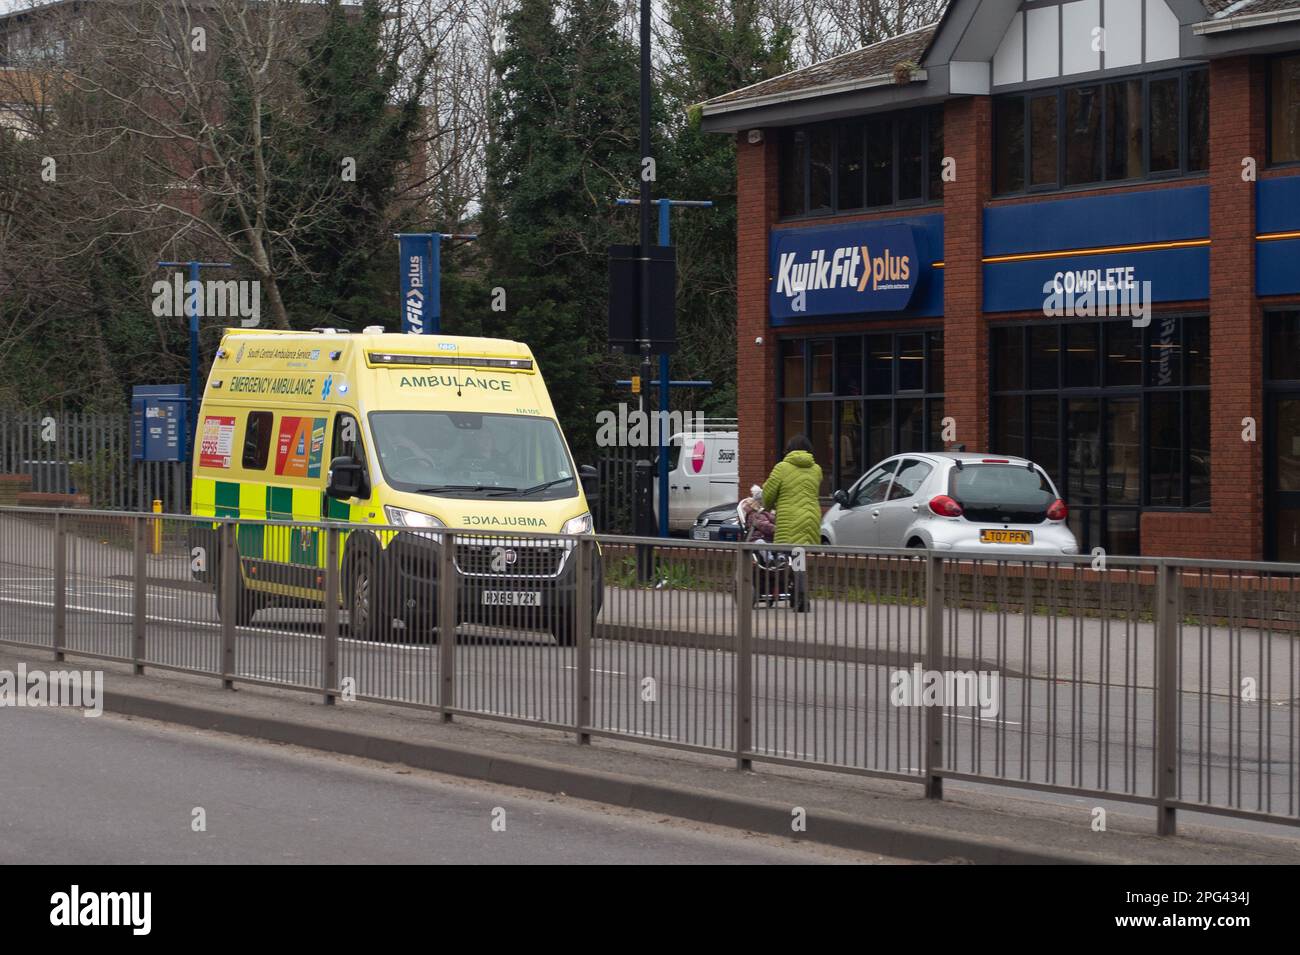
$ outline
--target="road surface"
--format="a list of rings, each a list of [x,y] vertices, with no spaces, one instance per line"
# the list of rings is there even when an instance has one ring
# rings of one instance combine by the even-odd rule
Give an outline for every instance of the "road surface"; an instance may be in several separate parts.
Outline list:
[[[88,719],[73,711],[4,708],[0,716],[0,865],[23,863],[100,864],[170,863],[459,864],[742,864],[877,863],[897,860],[668,819],[653,815],[314,752],[108,716]],[[198,809],[202,809],[205,831],[193,829]]]
[[[1154,644],[1151,621],[1019,613],[1012,602],[1006,610],[945,612],[945,668],[992,671],[1000,677],[996,716],[967,707],[944,711],[945,766],[960,772],[1143,796],[1154,792]],[[896,670],[910,671],[922,646],[922,608],[909,602],[821,599],[810,616],[766,608],[753,613],[753,752],[774,757],[916,776],[920,772],[925,708],[894,706],[889,693]],[[1295,816],[1300,813],[1300,704],[1300,647],[1289,631],[1182,627],[1179,762],[1184,799]],[[666,739],[723,752],[735,751],[735,605],[728,594],[682,590],[638,590],[610,585],[591,652],[592,727],[622,736]],[[463,627],[455,648],[455,706],[468,711],[569,728],[576,721],[578,651],[556,645],[548,634]],[[134,599],[129,549],[93,538],[69,537],[66,648],[128,659],[132,653]],[[187,552],[168,552],[148,557],[144,661],[211,673],[221,673],[221,632],[212,595],[190,579]],[[48,530],[0,514],[0,638],[50,647],[54,628],[52,543]],[[320,687],[324,648],[319,607],[273,607],[236,633],[234,673],[273,684]],[[352,638],[343,613],[337,672],[359,697],[435,705],[441,683],[441,648],[435,643],[368,643]],[[908,588],[840,568],[836,592],[894,593]],[[1249,702],[1231,688],[1253,680],[1258,698]]]

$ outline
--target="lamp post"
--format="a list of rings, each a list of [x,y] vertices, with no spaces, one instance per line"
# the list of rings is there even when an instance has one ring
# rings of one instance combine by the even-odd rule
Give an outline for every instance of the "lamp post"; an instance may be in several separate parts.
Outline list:
[[[669,388],[687,386],[686,382],[671,381],[669,375],[669,355],[662,352],[659,357],[659,406],[660,412],[658,474],[659,485],[658,496],[658,536],[668,537],[668,464],[666,451],[669,404]],[[696,208],[711,208],[714,202],[707,200],[685,200],[657,199],[650,202],[658,207],[659,221],[659,246],[671,246],[670,235],[671,210],[675,207]],[[615,204],[621,206],[635,205],[646,208],[641,199],[618,198]],[[643,359],[642,382],[649,382],[648,359]],[[692,382],[689,386],[700,387],[702,383]],[[649,218],[643,210],[642,215],[643,221]],[[644,396],[640,401],[644,412]]]
[[[189,368],[189,387],[187,417],[187,432],[190,442],[194,442],[199,400],[198,370],[199,366],[199,318],[202,310],[200,304],[203,300],[200,272],[201,268],[217,268],[228,269],[234,267],[229,262],[205,262],[197,260],[183,261],[161,261],[156,264],[161,268],[174,268],[187,267],[189,275],[185,307],[186,314],[189,320],[190,351]]]

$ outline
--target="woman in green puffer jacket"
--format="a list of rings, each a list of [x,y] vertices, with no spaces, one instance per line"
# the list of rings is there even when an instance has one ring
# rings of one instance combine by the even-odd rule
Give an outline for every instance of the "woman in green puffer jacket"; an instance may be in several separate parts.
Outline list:
[[[810,441],[802,434],[792,437],[788,443],[784,459],[775,466],[763,487],[763,507],[776,513],[775,544],[794,545],[816,545],[820,543],[820,525],[822,513],[819,497],[823,471],[815,462]],[[808,606],[804,573],[795,573],[792,607],[801,612],[807,612]]]
[[[820,543],[820,527],[822,512],[819,497],[823,471],[814,461],[811,442],[803,435],[795,435],[788,443],[784,459],[775,466],[763,487],[763,503],[765,508],[776,512],[775,544],[800,545],[815,545]]]

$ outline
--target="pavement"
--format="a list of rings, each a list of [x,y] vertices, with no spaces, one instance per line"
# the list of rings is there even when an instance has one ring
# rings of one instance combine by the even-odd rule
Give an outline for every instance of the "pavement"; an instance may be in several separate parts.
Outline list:
[[[225,691],[216,680],[155,670],[140,678],[118,664],[103,664],[107,717],[149,720],[394,764],[499,786],[511,786],[779,838],[836,847],[893,859],[936,862],[1212,863],[1270,864],[1300,862],[1300,843],[1293,830],[1269,825],[1266,832],[1182,817],[1177,837],[1154,836],[1152,809],[1077,797],[1046,800],[1014,790],[947,781],[944,800],[926,800],[917,786],[877,778],[834,774],[778,765],[763,765],[756,771],[737,771],[732,760],[603,738],[578,746],[571,734],[460,717],[450,724],[423,710],[361,701],[325,706],[317,696],[260,685]],[[50,735],[22,709],[0,708],[5,749],[23,767],[51,751],[76,768],[87,751],[66,734],[92,741],[90,728]],[[0,648],[0,669],[89,667],[84,661],[53,665],[49,654]],[[163,768],[140,765],[130,776],[150,781],[160,778]],[[108,787],[105,805],[127,805],[124,789]],[[53,715],[65,722],[92,724],[98,721],[64,713]],[[67,823],[69,812],[54,812],[49,825]],[[1106,809],[1104,831],[1096,828],[1097,808]],[[804,832],[791,830],[795,818],[807,820]],[[57,778],[46,778],[51,794],[60,786]],[[9,775],[0,791],[16,792]],[[198,755],[182,766],[196,767],[204,761]]]

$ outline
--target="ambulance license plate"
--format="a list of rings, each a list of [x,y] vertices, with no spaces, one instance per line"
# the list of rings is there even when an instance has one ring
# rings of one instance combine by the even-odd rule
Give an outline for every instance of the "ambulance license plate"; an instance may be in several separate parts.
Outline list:
[[[1032,531],[997,529],[982,529],[980,533],[980,543],[1015,544],[1033,544],[1033,538]]]
[[[482,605],[487,606],[503,606],[540,607],[542,604],[540,591],[482,591]]]

